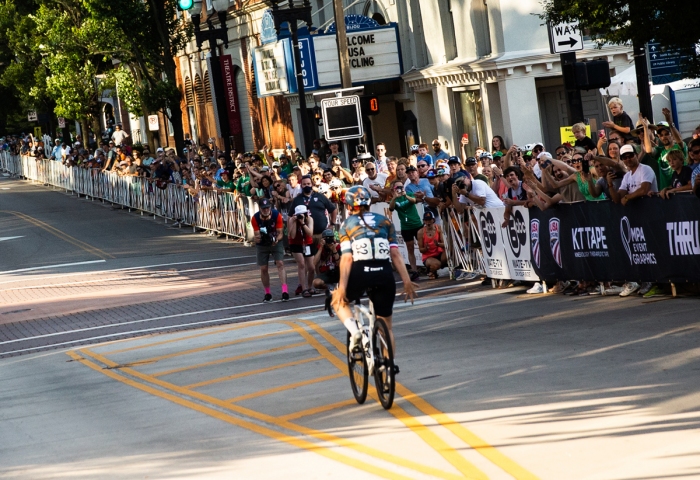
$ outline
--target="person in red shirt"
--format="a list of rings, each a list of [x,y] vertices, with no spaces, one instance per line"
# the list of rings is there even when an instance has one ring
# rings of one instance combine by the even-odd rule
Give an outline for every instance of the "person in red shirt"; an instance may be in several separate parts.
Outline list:
[[[261,273],[261,279],[265,292],[264,303],[269,303],[272,299],[270,287],[269,266],[269,259],[272,255],[277,267],[282,289],[282,301],[288,301],[289,297],[287,285],[286,272],[284,265],[284,255],[283,236],[284,224],[282,216],[278,211],[273,209],[270,199],[264,198],[259,201],[259,212],[252,217],[251,222],[255,237],[257,260]]]

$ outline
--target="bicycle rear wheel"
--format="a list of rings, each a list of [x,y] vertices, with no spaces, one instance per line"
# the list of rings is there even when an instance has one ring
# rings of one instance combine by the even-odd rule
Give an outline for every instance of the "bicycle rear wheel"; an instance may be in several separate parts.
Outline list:
[[[346,354],[350,382],[354,397],[359,404],[363,404],[366,400],[368,389],[368,379],[369,375],[366,360],[364,353],[361,348],[355,352],[350,351],[350,334],[348,331],[346,338]]]
[[[384,320],[380,318],[376,318],[373,334],[373,343],[375,364],[374,369],[375,385],[380,402],[384,409],[390,409],[393,404],[395,393],[395,375],[393,351],[388,328]]]

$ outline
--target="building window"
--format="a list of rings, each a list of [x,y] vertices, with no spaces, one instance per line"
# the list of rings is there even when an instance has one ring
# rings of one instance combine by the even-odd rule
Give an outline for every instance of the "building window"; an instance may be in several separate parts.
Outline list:
[[[466,133],[469,137],[469,143],[466,148],[466,154],[469,156],[474,156],[476,148],[480,146],[490,151],[490,145],[484,134],[484,125],[483,112],[480,91],[476,90],[475,91],[459,92],[459,105],[461,113],[462,134]]]
[[[205,93],[202,81],[200,76],[196,73],[195,78],[194,85],[196,97],[196,102],[199,104],[203,104],[206,100]]]
[[[212,97],[210,79],[208,71],[206,71],[204,77],[204,82],[205,100],[208,104],[212,102]]]
[[[184,83],[185,85],[185,97],[187,106],[190,107],[194,106],[194,92],[192,82],[189,76],[187,76]]]

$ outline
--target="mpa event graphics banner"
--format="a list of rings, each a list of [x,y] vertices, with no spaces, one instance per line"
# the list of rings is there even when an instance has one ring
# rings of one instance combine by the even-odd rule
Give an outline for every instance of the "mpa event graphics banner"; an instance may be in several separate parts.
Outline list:
[[[538,276],[547,281],[562,280],[675,282],[700,282],[700,240],[698,227],[700,220],[700,199],[691,194],[677,194],[667,201],[657,197],[635,199],[624,206],[610,202],[584,202],[566,205],[560,204],[548,210],[530,209],[529,232],[533,264]]]
[[[505,225],[504,220],[505,207],[498,208],[473,208],[472,213],[476,221],[478,235],[481,244],[488,277],[496,279],[509,279],[525,281],[539,281],[539,277],[533,267],[531,259],[532,255],[529,234],[530,214],[527,208],[521,207],[513,208]]]

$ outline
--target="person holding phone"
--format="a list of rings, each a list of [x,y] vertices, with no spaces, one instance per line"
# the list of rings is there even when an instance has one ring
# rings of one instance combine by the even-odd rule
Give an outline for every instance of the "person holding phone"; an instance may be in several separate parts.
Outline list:
[[[294,295],[302,294],[303,297],[308,298],[312,296],[314,292],[311,287],[314,277],[314,257],[317,251],[314,242],[313,235],[314,221],[305,205],[301,204],[296,206],[294,210],[294,215],[290,216],[288,222],[288,231],[289,247],[297,264],[299,284]]]
[[[414,194],[407,194],[404,186],[405,180],[395,180],[391,185],[393,196],[389,205],[389,210],[397,212],[399,218],[401,229],[401,235],[405,241],[408,252],[409,264],[411,269],[409,273],[411,281],[418,279],[419,275],[417,271],[415,252],[415,241],[419,230],[423,227],[423,223],[416,207],[417,201]]]

